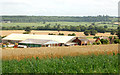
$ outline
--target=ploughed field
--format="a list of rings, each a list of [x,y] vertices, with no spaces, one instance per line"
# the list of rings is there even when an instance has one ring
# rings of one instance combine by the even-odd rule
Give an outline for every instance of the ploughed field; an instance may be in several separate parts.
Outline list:
[[[34,31],[36,30],[32,30],[30,34],[34,34],[33,33],[40,35],[48,35],[49,33],[53,33],[57,35],[60,33],[62,33],[66,36],[68,36],[68,34],[70,34],[75,33],[77,37],[78,36],[85,36],[84,33],[85,32],[80,32],[66,31],[58,31],[60,32],[56,31],[48,31],[44,30],[36,31],[38,30]],[[12,34],[12,33],[21,34],[26,31],[22,30],[3,30],[1,31],[0,32],[1,32],[0,35],[5,36]],[[109,33],[97,33],[96,36],[115,36],[117,35],[112,35]],[[86,36],[89,37],[95,37],[93,36],[89,35],[91,36]]]
[[[93,45],[83,46],[79,46],[63,47],[49,47],[33,48],[12,48],[2,49],[2,59],[5,60],[10,59],[8,60],[13,59],[15,59],[20,60],[25,58],[29,58],[36,57],[34,58],[38,57],[40,58],[47,57],[51,57],[49,58],[54,57],[52,58],[56,57],[69,56],[87,55],[93,54],[97,55],[102,54],[112,54],[114,52],[116,55],[118,52],[118,44],[113,44],[109,45]]]

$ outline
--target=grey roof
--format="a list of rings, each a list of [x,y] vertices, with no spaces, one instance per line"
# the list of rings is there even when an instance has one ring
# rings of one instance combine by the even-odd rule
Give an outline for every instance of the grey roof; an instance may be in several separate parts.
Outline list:
[[[110,39],[107,37],[98,37],[101,39]]]
[[[83,41],[87,41],[89,40],[85,37],[78,37],[79,40]]]
[[[52,40],[40,39],[27,39],[21,42],[18,43],[22,43],[33,44],[54,44],[59,42],[57,42]]]

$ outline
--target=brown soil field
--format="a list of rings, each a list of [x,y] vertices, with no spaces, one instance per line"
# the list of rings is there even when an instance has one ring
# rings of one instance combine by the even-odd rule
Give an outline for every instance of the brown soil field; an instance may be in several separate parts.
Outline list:
[[[77,37],[78,36],[85,36],[84,33],[85,32],[80,32],[66,31],[58,31],[60,32],[56,31],[38,31],[32,30],[30,34],[34,34],[33,33],[41,35],[48,35],[49,33],[60,34],[58,33],[63,33],[67,36],[69,34],[75,33]],[[17,33],[21,34],[26,31],[22,30],[4,30],[2,31],[1,31],[0,35],[3,36],[9,35],[13,33]],[[112,35],[109,33],[99,33],[95,35],[98,36],[115,36],[117,35]],[[93,36],[86,36],[89,37],[95,37]]]
[[[53,47],[47,48],[49,47],[34,48],[12,48],[2,49],[2,59],[5,60],[10,59],[8,60],[15,59],[20,60],[24,58],[28,58],[37,57],[41,58],[46,57],[57,57],[68,56],[72,56],[85,55],[96,54],[94,55],[103,54],[107,54],[105,53],[109,54],[113,54],[113,51],[116,55],[118,52],[118,46],[120,45],[116,44],[111,44],[109,45],[93,45],[83,46],[79,46],[63,47]]]

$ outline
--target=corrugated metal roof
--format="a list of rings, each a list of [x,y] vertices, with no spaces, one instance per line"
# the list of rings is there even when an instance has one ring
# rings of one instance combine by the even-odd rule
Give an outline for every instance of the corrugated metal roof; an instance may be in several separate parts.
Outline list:
[[[28,39],[26,40],[25,40],[21,42],[18,43],[22,43],[33,44],[54,44],[58,43],[58,42],[50,40],[38,39]]]
[[[61,43],[65,43],[74,38],[76,37],[74,36],[65,36],[51,35],[40,35],[26,34],[13,34],[9,35],[1,40],[23,40],[21,41],[28,39],[44,39],[51,40]]]

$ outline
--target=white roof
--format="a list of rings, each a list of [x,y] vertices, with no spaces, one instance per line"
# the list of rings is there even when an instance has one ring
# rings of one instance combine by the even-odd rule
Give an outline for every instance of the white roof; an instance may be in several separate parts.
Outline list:
[[[51,40],[61,43],[66,43],[70,40],[76,37],[74,36],[65,36],[51,35],[40,35],[26,34],[13,34],[9,35],[1,40],[21,40],[22,41],[28,39],[42,39]]]

